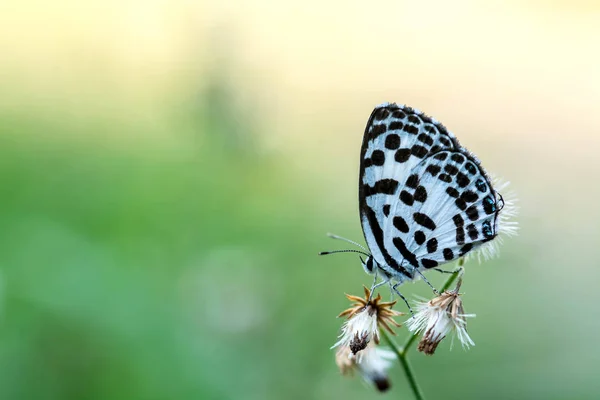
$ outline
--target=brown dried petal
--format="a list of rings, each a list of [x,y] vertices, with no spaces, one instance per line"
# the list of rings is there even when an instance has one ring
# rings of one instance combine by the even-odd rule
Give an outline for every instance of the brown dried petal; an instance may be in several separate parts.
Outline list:
[[[370,290],[365,286],[363,286],[364,291],[365,295],[365,299],[369,299],[370,295]]]
[[[390,333],[393,335],[397,335],[396,334],[387,323],[386,321],[380,320],[377,322]],[[394,322],[396,321],[391,320]]]
[[[368,335],[365,331],[360,337],[358,333],[357,332],[349,345],[350,349],[355,356],[357,352],[358,352],[365,349],[367,347],[368,341],[367,342]]]
[[[438,341],[433,341],[425,340],[425,338],[424,338],[419,342],[418,347],[418,351],[422,352],[427,355],[433,355],[437,347],[440,342]]]
[[[346,316],[352,313],[353,311],[353,309],[347,309],[343,311],[336,317],[338,318]]]
[[[366,301],[362,298],[357,296],[346,294],[346,297],[351,301],[357,302],[361,304],[366,305]]]

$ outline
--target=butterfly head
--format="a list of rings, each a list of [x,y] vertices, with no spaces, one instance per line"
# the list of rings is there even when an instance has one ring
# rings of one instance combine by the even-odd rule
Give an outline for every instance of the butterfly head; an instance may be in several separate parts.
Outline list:
[[[371,255],[370,255],[365,259],[367,260],[363,260],[361,256],[361,260],[364,271],[369,274],[373,274],[375,270],[376,263]]]

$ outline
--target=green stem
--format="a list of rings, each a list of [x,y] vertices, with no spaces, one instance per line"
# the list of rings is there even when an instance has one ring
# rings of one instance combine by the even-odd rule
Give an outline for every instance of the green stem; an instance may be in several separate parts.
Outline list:
[[[404,353],[405,352],[408,351],[408,350],[416,339],[418,338],[418,335],[416,334],[411,334],[407,340],[406,341],[402,349]]]
[[[460,262],[459,264],[461,267],[454,271],[453,272],[448,279],[440,289],[439,292],[442,293],[448,289],[461,274],[462,272],[462,265]]]
[[[417,400],[423,400],[424,398],[422,391],[416,381],[414,373],[410,364],[407,358],[407,352],[418,337],[418,334],[411,334],[406,341],[403,347],[398,347],[396,343],[392,341],[387,332],[381,329],[381,334],[392,349],[396,354],[401,364],[414,395]],[[464,260],[462,257],[458,262],[459,268],[454,271],[438,292],[442,293],[448,289],[463,272],[462,265],[464,264]]]
[[[419,400],[423,400],[424,398],[423,394],[417,382],[415,377],[414,372],[406,356],[406,353],[403,348],[399,348],[391,339],[386,331],[382,330],[381,332],[383,337],[395,353],[396,353],[399,360],[405,373],[407,379],[416,399]]]

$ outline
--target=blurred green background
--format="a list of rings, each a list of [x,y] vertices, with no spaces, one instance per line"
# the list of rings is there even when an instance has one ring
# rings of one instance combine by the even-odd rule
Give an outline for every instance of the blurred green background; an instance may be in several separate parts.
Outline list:
[[[485,263],[469,262],[463,287],[466,311],[478,314],[468,325],[476,346],[468,352],[443,342],[435,356],[410,355],[417,377],[429,399],[592,399],[600,397],[598,334],[600,230],[599,185],[600,5],[587,1],[429,2],[328,2],[277,3],[264,0],[231,3],[153,0],[90,2],[7,1],[0,5],[0,399],[362,399],[382,396],[361,380],[339,376],[332,350],[341,322],[334,317],[348,305],[343,293],[360,294],[362,284],[371,284],[354,255],[317,258],[317,251],[347,247],[324,236],[329,231],[363,242],[357,211],[358,153],[364,126],[373,106],[388,100],[412,105],[441,120],[481,159],[488,170],[511,181],[519,198],[521,235],[503,243],[500,257]],[[386,398],[412,398],[402,371],[396,366],[390,371],[393,388]],[[424,282],[402,286],[406,296],[431,295]],[[430,279],[439,285],[445,277],[430,272]]]

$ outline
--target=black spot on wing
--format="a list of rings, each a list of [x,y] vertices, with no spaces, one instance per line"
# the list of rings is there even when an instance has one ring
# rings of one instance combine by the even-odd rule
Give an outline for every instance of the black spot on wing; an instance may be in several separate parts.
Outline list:
[[[468,172],[469,174],[474,175],[477,173],[477,169],[473,163],[469,162],[465,165],[465,168]]]
[[[417,212],[413,214],[413,218],[415,222],[424,227],[431,230],[435,230],[436,229],[436,225],[432,219],[427,215],[423,213],[421,213]]]
[[[383,134],[387,131],[387,126],[384,124],[376,124],[378,125],[373,125],[370,131],[370,139],[374,139]]]
[[[469,185],[470,184],[470,180],[466,175],[459,171],[456,177],[456,181],[461,188],[463,188]]]
[[[460,245],[464,244],[465,242],[464,221],[460,214],[456,214],[453,218],[453,221],[456,227],[456,242]]]
[[[484,192],[487,190],[487,186],[483,179],[482,180],[481,178],[476,181],[475,185],[478,191],[483,192]]]
[[[405,125],[401,122],[399,121],[395,121],[391,123],[390,122],[389,129],[392,130],[402,130],[404,126]]]
[[[376,166],[383,166],[385,162],[385,154],[383,151],[379,150],[374,150],[371,156],[372,164]]]
[[[404,233],[408,233],[409,229],[408,225],[404,219],[400,216],[395,216],[393,219],[393,224],[399,231]]]
[[[462,245],[465,243],[465,232],[463,228],[464,227],[457,227],[456,230],[456,240],[457,244]]]
[[[466,190],[462,192],[460,197],[465,201],[469,203],[472,203],[478,200],[479,198],[479,196],[475,192],[468,190]]]
[[[423,143],[429,146],[433,145],[434,141],[433,140],[429,135],[422,133],[418,135],[417,139]]]
[[[445,172],[451,175],[456,175],[458,172],[458,168],[455,166],[451,164],[446,164],[444,168]]]
[[[417,187],[419,183],[419,178],[417,174],[411,174],[407,179],[405,185],[411,188],[417,188]]]
[[[400,137],[396,134],[389,134],[386,138],[385,143],[385,147],[390,150],[395,150],[399,148],[401,142]]]
[[[414,197],[408,192],[404,190],[402,190],[400,194],[400,200],[405,204],[409,206],[412,206],[414,203]]]
[[[458,208],[462,210],[465,210],[467,208],[467,204],[466,203],[462,198],[459,198],[455,200],[455,203]]]
[[[408,124],[406,124],[403,129],[403,131],[412,135],[416,135],[419,131],[419,129],[415,126]]]
[[[478,238],[479,234],[478,230],[477,229],[474,224],[469,224],[467,227],[467,232],[469,236],[470,239],[474,241],[475,240]]]
[[[464,220],[460,214],[456,214],[453,218],[453,222],[454,222],[456,227],[462,227],[464,224]]]
[[[438,266],[438,262],[437,261],[424,258],[421,261],[423,267],[428,269],[433,268]]]
[[[406,118],[406,114],[400,109],[396,109],[392,111],[392,117],[398,119],[402,119]]]
[[[385,107],[380,107],[376,109],[375,109],[372,117],[373,121],[379,121],[384,120],[389,117],[390,113],[389,109]]]
[[[411,124],[420,125],[422,121],[421,120],[420,118],[413,114],[414,115],[409,115],[407,119]]]
[[[438,179],[444,182],[448,183],[452,182],[452,177],[449,175],[445,173],[441,173],[438,177]]]
[[[414,237],[415,241],[418,245],[422,245],[425,242],[426,238],[426,237],[423,231],[422,231],[419,230],[414,233]]]
[[[429,124],[425,124],[423,127],[424,130],[428,133],[434,135],[438,133],[434,125]]]
[[[479,217],[479,214],[476,205],[470,205],[466,210],[467,217],[472,221],[477,221]]]
[[[427,166],[426,171],[427,172],[431,174],[431,175],[435,177],[441,170],[441,169],[442,168],[437,165],[431,164]]]
[[[464,156],[458,153],[455,153],[451,156],[451,160],[459,164],[461,164],[463,163],[465,159]]]
[[[440,135],[440,136],[438,139],[441,144],[445,147],[452,147],[452,144],[451,140],[447,137],[443,135]],[[439,159],[444,160],[446,157],[442,158]]]
[[[402,148],[398,150],[397,150],[395,154],[395,161],[402,163],[406,162],[410,157],[411,153],[411,150],[406,148]]]
[[[489,221],[484,221],[482,225],[482,232],[485,238],[489,240],[493,238],[494,236],[493,232],[492,231],[490,221],[488,220]]]
[[[427,155],[428,151],[425,147],[418,145],[413,145],[411,149],[411,154],[418,158],[423,158]]]
[[[454,198],[458,198],[459,197],[459,193],[456,189],[452,187],[448,187],[446,190],[446,193],[450,196]]]
[[[383,207],[382,211],[383,211],[384,216],[389,216],[390,210],[390,204],[385,204]]]
[[[454,257],[454,255],[452,249],[448,248],[445,248],[443,251],[443,253],[444,259],[448,261],[453,259]]]
[[[403,258],[407,260],[410,264],[416,268],[418,268],[419,267],[418,262],[416,257],[413,253],[408,250],[404,242],[401,238],[397,237],[393,237],[393,242],[394,244],[401,254]]]
[[[418,186],[415,191],[414,196],[413,196],[415,201],[417,201],[423,203],[426,201],[427,197],[427,193],[426,189],[422,186]]]
[[[427,249],[428,253],[433,253],[436,251],[437,251],[438,246],[438,242],[436,238],[433,238],[428,241],[427,242]]]
[[[383,179],[376,182],[374,186],[364,185],[363,184],[365,197],[376,194],[394,194],[399,184],[398,181],[391,179]]]
[[[494,213],[496,210],[496,206],[491,196],[486,196],[483,200],[483,206],[485,213],[489,215],[490,214]]]
[[[383,151],[379,150],[375,150],[371,156],[371,162],[375,165],[379,167],[385,164],[385,154]]]

